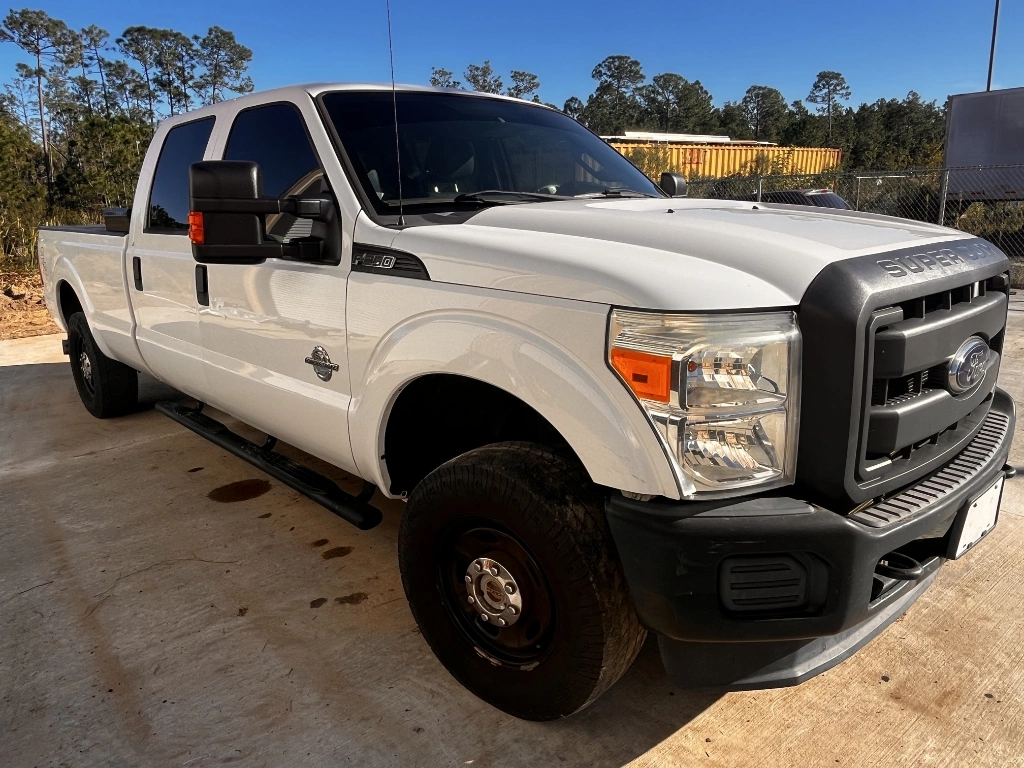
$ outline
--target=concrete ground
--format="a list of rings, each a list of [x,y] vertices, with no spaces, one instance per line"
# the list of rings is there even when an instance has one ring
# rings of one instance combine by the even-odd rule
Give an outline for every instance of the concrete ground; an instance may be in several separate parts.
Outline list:
[[[384,524],[363,533],[151,410],[113,421],[96,421],[80,406],[56,336],[0,343],[0,764],[7,766],[304,765],[405,766],[647,766],[1024,765],[1024,568],[1024,477],[1007,482],[999,526],[974,553],[943,568],[935,585],[889,630],[844,664],[794,689],[719,695],[681,691],[669,684],[651,641],[626,676],[594,706],[569,720],[541,725],[517,721],[481,703],[449,677],[418,634],[402,594],[395,545],[402,503],[382,502]],[[1014,299],[1001,381],[1019,400],[1024,394],[1024,302]],[[1024,466],[1024,430],[1019,430],[1011,461]],[[167,395],[152,381],[143,388],[149,400]],[[334,472],[345,488],[356,489],[355,480]]]

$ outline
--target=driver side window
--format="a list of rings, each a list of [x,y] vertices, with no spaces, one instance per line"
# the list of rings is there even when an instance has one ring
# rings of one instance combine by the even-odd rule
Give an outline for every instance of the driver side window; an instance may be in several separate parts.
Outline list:
[[[316,196],[329,191],[324,174],[307,132],[302,116],[294,105],[287,103],[276,103],[245,110],[236,115],[222,159],[257,162],[262,172],[264,197],[277,198],[292,196]],[[310,236],[313,222],[309,219],[297,218],[289,213],[267,216],[267,235],[283,242]]]

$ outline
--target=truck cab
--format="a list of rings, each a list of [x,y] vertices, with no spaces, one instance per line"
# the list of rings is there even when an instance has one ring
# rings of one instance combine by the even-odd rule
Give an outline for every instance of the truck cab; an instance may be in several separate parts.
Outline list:
[[[994,526],[1014,423],[1014,403],[996,386],[1009,291],[1008,261],[991,243],[943,227],[845,210],[670,197],[597,136],[556,110],[506,97],[410,86],[319,84],[253,94],[172,118],[159,125],[142,169],[128,224],[40,231],[40,260],[49,308],[67,332],[72,371],[86,407],[100,418],[125,414],[134,406],[137,370],[155,376],[198,402],[161,408],[173,418],[364,528],[381,519],[367,502],[373,492],[406,500],[399,544],[400,569],[412,612],[438,659],[472,692],[507,712],[529,719],[562,718],[590,704],[628,668],[649,631],[656,634],[667,671],[682,686],[762,687],[795,684],[838,663],[899,617],[929,585],[943,562],[972,550]],[[366,493],[352,499],[273,450],[279,439],[364,480]],[[265,445],[250,444],[211,418],[206,404],[268,435]]]

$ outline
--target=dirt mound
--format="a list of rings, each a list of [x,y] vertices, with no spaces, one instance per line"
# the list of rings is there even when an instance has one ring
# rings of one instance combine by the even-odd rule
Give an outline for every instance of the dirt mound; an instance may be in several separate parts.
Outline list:
[[[44,302],[42,280],[38,273],[8,273],[0,272],[0,340],[20,338],[59,332],[60,330],[50,317]]]

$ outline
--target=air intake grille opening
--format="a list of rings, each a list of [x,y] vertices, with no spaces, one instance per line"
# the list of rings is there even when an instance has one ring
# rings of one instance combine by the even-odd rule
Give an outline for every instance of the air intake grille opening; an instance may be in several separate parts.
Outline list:
[[[727,610],[738,612],[788,612],[802,609],[808,604],[808,581],[806,568],[794,558],[786,555],[754,557],[730,557],[723,561],[719,573],[719,587],[721,600]]]

